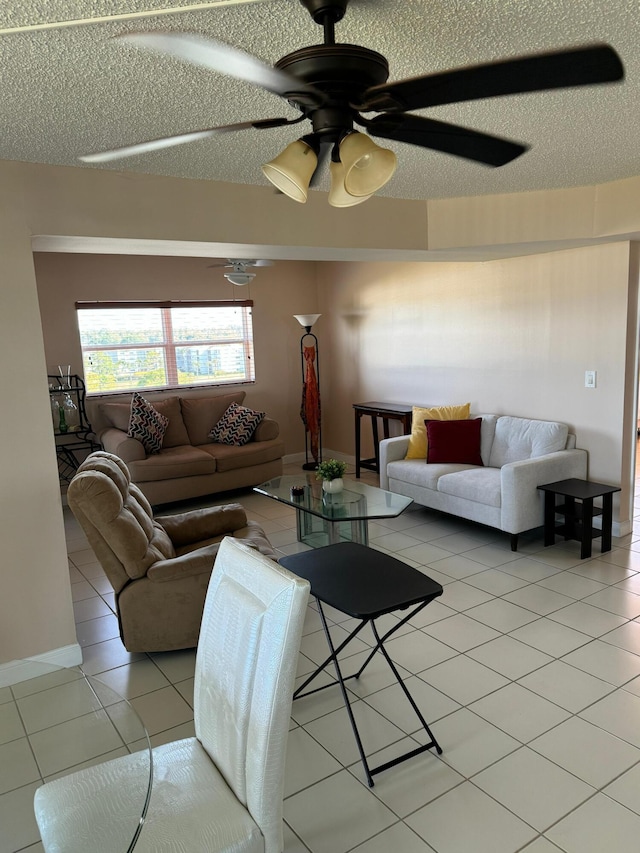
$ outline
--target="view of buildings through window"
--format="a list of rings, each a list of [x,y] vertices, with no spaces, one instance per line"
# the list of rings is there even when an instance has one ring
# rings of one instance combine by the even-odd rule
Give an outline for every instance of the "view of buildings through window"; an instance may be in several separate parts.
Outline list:
[[[252,301],[247,300],[234,302],[98,303],[76,303],[83,358],[84,376],[88,393],[119,392],[213,384],[236,383],[255,380],[253,353]]]

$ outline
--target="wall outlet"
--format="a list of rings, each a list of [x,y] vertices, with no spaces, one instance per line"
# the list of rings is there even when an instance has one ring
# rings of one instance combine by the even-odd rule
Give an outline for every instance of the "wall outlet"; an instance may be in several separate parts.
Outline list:
[[[596,376],[597,372],[594,370],[586,370],[585,373],[585,388],[596,388]]]

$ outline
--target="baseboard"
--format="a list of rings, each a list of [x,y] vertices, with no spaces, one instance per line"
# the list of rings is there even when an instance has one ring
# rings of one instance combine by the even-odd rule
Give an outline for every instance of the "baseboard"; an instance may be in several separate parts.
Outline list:
[[[12,685],[49,672],[57,668],[67,668],[80,665],[83,661],[82,650],[79,644],[75,643],[21,660],[16,660],[0,664],[0,688]]]

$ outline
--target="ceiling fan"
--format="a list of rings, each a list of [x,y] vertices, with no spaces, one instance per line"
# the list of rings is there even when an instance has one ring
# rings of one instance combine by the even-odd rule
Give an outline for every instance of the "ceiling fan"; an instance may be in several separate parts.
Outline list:
[[[624,79],[623,64],[613,48],[605,44],[591,44],[513,58],[390,82],[387,58],[365,47],[335,42],[335,25],[345,14],[349,0],[300,0],[317,24],[323,27],[324,43],[301,48],[279,59],[273,67],[231,46],[193,34],[173,32],[137,32],[121,35],[117,39],[240,79],[282,96],[301,113],[297,118],[267,118],[193,131],[83,156],[79,159],[88,163],[104,162],[250,128],[262,130],[309,121],[312,128],[262,168],[266,177],[281,191],[298,202],[306,202],[309,187],[323,159],[330,155],[331,187],[328,203],[342,208],[363,202],[391,179],[397,165],[395,153],[376,144],[371,137],[393,140],[439,151],[495,167],[509,163],[529,149],[525,144],[411,113],[433,106],[520,93],[613,82]],[[354,130],[354,124],[368,132]]]
[[[254,260],[228,259],[228,263],[209,264],[207,268],[222,268],[231,270],[231,272],[224,273],[224,277],[232,284],[240,286],[249,284],[255,277],[256,273],[247,271],[252,267],[259,267],[272,266],[274,262],[266,259]]]

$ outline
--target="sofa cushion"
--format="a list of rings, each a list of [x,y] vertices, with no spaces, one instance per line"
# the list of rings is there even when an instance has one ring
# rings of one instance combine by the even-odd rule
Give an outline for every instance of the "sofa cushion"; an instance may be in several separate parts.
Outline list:
[[[425,421],[428,441],[427,450],[427,463],[457,463],[475,465],[484,465],[480,453],[480,441],[482,418],[465,420],[453,420],[443,421],[433,420]]]
[[[160,451],[165,432],[168,425],[169,419],[156,410],[153,405],[138,393],[134,393],[131,400],[131,408],[128,435],[140,441],[148,454],[154,454]]]
[[[425,420],[435,420],[468,419],[470,410],[470,403],[458,406],[444,406],[425,408],[414,406],[412,410],[412,427],[406,459],[426,459],[427,453],[427,438]]]
[[[152,405],[156,410],[169,419],[163,440],[162,448],[171,448],[190,444],[189,437],[184,422],[181,410],[180,399],[176,396],[153,400]]]
[[[478,467],[461,471],[449,473],[440,477],[437,484],[437,491],[456,497],[495,507],[501,507],[501,473],[499,468],[483,467]]]
[[[453,463],[446,463],[420,464],[417,460],[404,460],[390,462],[387,466],[387,472],[389,479],[398,481],[427,489],[437,490],[439,479],[443,476],[454,472],[467,471],[471,466]]]
[[[176,396],[150,401],[154,409],[169,419],[162,443],[162,447],[174,447],[191,443],[183,419],[180,404],[180,399]],[[127,402],[116,402],[100,404],[100,410],[112,426],[123,431],[128,432],[131,407],[131,401]]]
[[[284,450],[283,444],[279,439],[267,441],[255,442],[251,441],[243,446],[227,445],[216,443],[211,443],[200,446],[198,450],[203,451],[215,460],[216,471],[220,473],[250,466],[259,465],[277,460],[283,456]]]
[[[278,422],[266,416],[258,425],[251,439],[252,442],[259,442],[277,439],[280,431]]]
[[[151,482],[193,476],[213,474],[216,470],[216,463],[215,458],[199,449],[189,445],[180,447],[164,449],[142,460],[131,461],[128,465],[133,482]]]
[[[521,461],[564,449],[567,441],[568,425],[561,423],[506,416],[498,417],[489,463],[490,466],[498,468],[515,461]]]
[[[258,425],[266,417],[266,412],[259,412],[233,402],[228,408],[209,434],[209,438],[215,442],[229,445],[242,446],[250,441]]]
[[[242,403],[246,395],[246,391],[239,391],[231,394],[207,397],[180,398],[182,413],[189,439],[189,443],[195,446],[203,445],[210,441],[209,434],[211,430],[219,420],[232,402]]]

